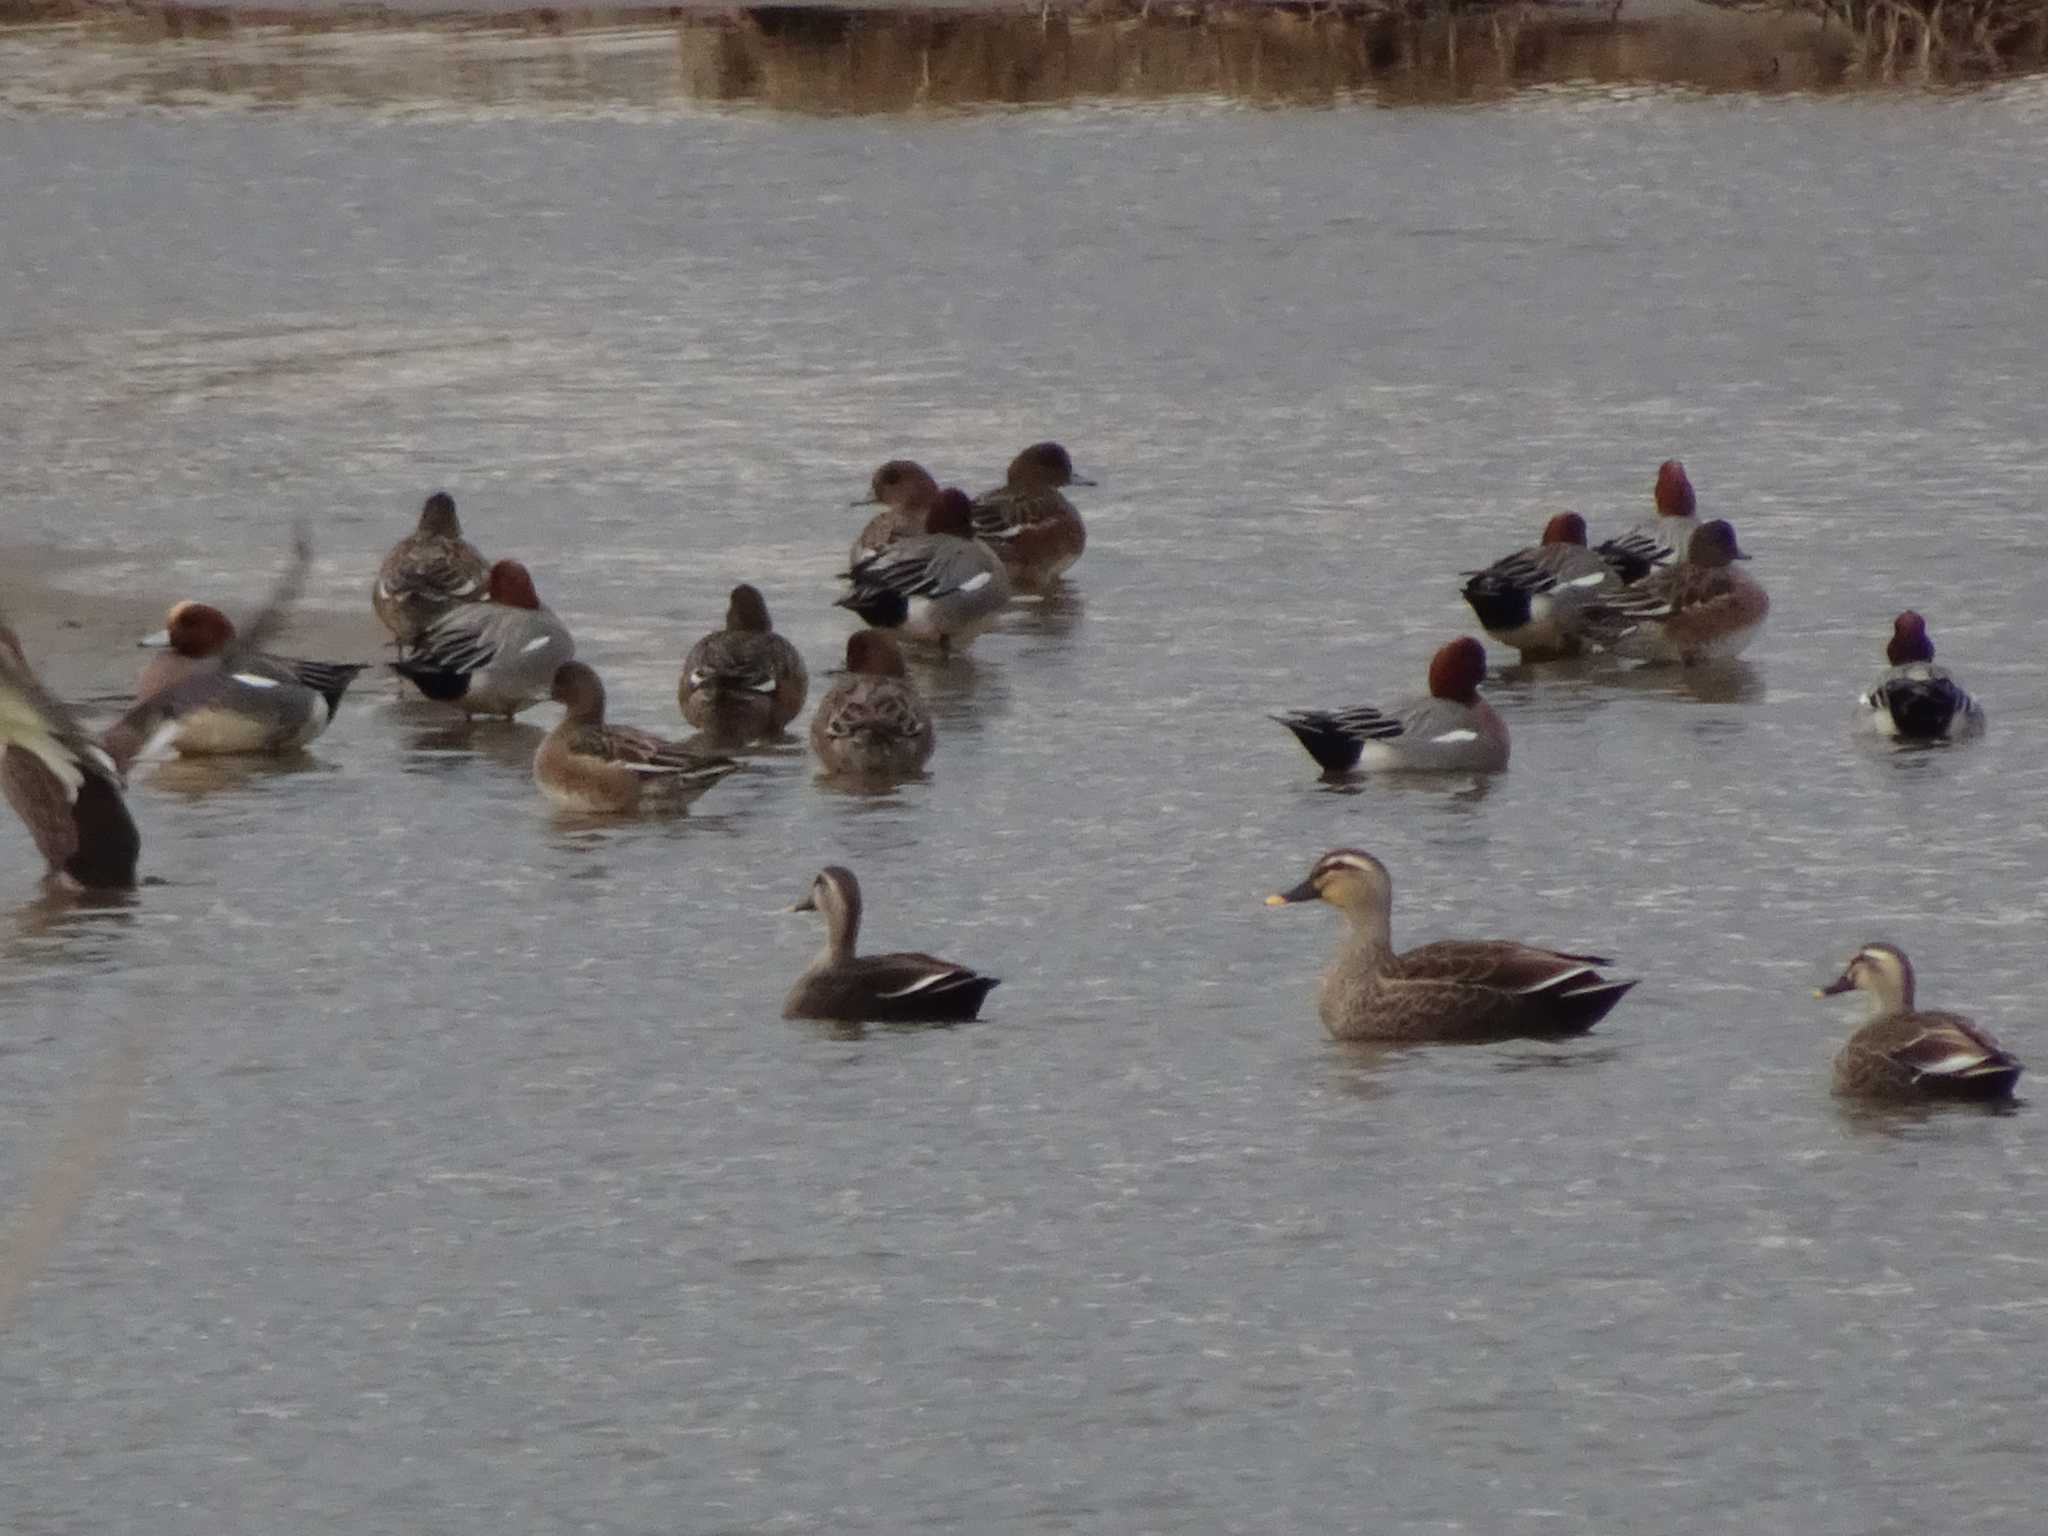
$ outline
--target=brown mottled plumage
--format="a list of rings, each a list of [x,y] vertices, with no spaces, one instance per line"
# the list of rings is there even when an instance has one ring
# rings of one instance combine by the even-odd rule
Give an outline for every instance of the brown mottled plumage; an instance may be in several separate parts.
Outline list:
[[[558,668],[551,689],[551,699],[568,707],[564,718],[547,734],[534,756],[534,781],[550,801],[567,810],[598,814],[629,814],[639,809],[646,794],[660,794],[672,805],[699,792],[738,768],[735,762],[628,727],[606,724],[604,686],[596,673],[584,663],[571,661]]]
[[[373,586],[373,609],[404,652],[426,626],[457,603],[479,600],[487,584],[487,565],[478,551],[464,539],[453,498],[440,490],[425,499],[415,531],[401,539],[384,558]]]
[[[764,599],[757,589],[744,583],[731,591],[725,628],[699,639],[687,656],[679,686],[679,705],[685,719],[721,742],[737,746],[781,732],[801,709],[808,691],[808,674],[801,656],[788,640],[774,632]]]
[[[1390,945],[1391,883],[1385,867],[1371,855],[1355,849],[1335,849],[1320,858],[1302,884],[1267,899],[1271,906],[1321,900],[1334,906],[1347,918],[1349,934],[1320,981],[1319,1012],[1329,1034],[1340,1040],[1476,1042],[1522,1037],[1559,1037],[1583,1033],[1604,1017],[1637,982],[1604,978],[1596,968],[1612,963],[1598,956],[1553,951],[1510,941],[1439,941],[1396,954]]]
[[[935,733],[930,711],[910,681],[900,652],[886,633],[863,629],[848,638],[845,669],[820,701],[811,721],[810,741],[826,773],[867,780],[888,780],[918,774],[934,751]]]
[[[1947,1099],[1995,1101],[2011,1097],[2023,1065],[1988,1032],[1961,1014],[1916,1009],[1914,971],[1904,952],[1891,944],[1873,943],[1861,947],[1835,982],[1815,992],[1820,998],[1860,989],[1873,999],[1872,1016],[1843,1044],[1833,1063],[1833,1090],[1841,1096],[1896,1101]]]
[[[978,497],[973,506],[973,533],[999,553],[1014,586],[1023,591],[1045,591],[1081,557],[1086,545],[1086,530],[1080,515],[1062,492],[1067,485],[1094,485],[1092,481],[1077,475],[1067,450],[1056,442],[1041,442],[1022,450],[1009,465],[1005,484]]]

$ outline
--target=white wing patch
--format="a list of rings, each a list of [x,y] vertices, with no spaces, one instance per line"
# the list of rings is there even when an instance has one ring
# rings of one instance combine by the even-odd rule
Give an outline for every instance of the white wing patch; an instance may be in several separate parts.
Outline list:
[[[252,673],[238,673],[232,674],[233,680],[248,687],[260,689],[271,689],[279,686],[278,680]]]
[[[1453,744],[1478,740],[1478,733],[1468,728],[1458,728],[1429,738],[1433,744]]]
[[[531,653],[550,644],[553,636],[544,634],[533,638],[527,642],[520,648],[521,654]]]
[[[971,593],[987,585],[991,579],[990,573],[984,571],[977,574],[961,584],[959,590],[964,593]]]
[[[1607,572],[1594,572],[1566,581],[1561,584],[1570,587],[1593,587],[1601,585],[1608,579]]]
[[[1954,1075],[1963,1073],[1983,1064],[1987,1059],[1982,1052],[1957,1052],[1917,1069],[1921,1075]]]

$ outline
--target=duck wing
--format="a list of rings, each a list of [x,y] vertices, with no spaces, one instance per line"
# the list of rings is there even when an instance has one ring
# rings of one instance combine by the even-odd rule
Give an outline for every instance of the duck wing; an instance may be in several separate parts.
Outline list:
[[[856,685],[834,698],[829,696],[819,707],[824,734],[837,738],[864,736],[880,739],[915,741],[930,734],[930,721],[916,696],[896,679],[886,679]]]
[[[1382,986],[1392,998],[1406,992],[1444,1018],[1454,1032],[1472,1036],[1563,1035],[1582,1033],[1601,1020],[1637,983],[1636,979],[1609,979],[1598,968],[1613,963],[1601,956],[1548,950],[1509,941],[1436,941],[1390,957],[1382,974]]]
[[[734,759],[703,753],[685,744],[625,726],[607,725],[587,733],[587,739],[578,743],[578,748],[642,775],[678,782],[709,785],[740,767]]]
[[[883,1021],[934,1022],[974,1019],[988,993],[999,984],[999,979],[923,952],[901,952],[860,957],[851,962],[850,980],[856,981],[867,1000],[866,1017]]]
[[[1014,540],[1032,531],[1058,526],[1077,515],[1068,500],[1059,490],[1017,491],[1004,488],[984,494],[972,504],[970,515],[976,538],[992,542]]]
[[[52,870],[62,870],[87,889],[132,888],[141,842],[125,802],[116,759],[81,727],[67,706],[47,690],[10,643],[0,643],[0,791],[19,815]]]
[[[1930,663],[1911,663],[1892,669],[1861,701],[1864,707],[1889,717],[1898,736],[1918,740],[1932,740],[1958,733],[1958,728],[1970,729],[1981,723],[1982,713],[1975,701],[1945,670]]]
[[[1914,1032],[1885,1048],[1884,1055],[1921,1081],[1932,1080],[1960,1085],[1975,1080],[2018,1076],[2022,1064],[1986,1029],[1963,1015],[1944,1012],[1919,1012],[1908,1016]]]

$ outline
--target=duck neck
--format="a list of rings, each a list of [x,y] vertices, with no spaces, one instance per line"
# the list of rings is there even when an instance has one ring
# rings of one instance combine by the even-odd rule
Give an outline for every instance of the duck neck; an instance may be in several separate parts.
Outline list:
[[[1386,903],[1357,902],[1345,904],[1341,909],[1346,919],[1346,936],[1343,948],[1345,958],[1356,962],[1367,969],[1374,969],[1391,950],[1390,911]]]
[[[850,962],[854,957],[861,916],[860,903],[857,899],[835,907],[827,913],[826,940],[820,959],[823,964],[836,965]]]

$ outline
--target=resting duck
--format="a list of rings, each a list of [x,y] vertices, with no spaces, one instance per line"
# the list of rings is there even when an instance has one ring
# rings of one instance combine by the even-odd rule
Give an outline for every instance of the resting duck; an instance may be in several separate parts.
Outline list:
[[[1871,942],[1852,955],[1842,975],[1814,995],[1822,998],[1860,989],[1872,998],[1872,1015],[1845,1043],[1833,1061],[1833,1091],[1842,1096],[1891,1100],[1958,1099],[1995,1101],[2010,1098],[2023,1067],[1991,1034],[1961,1014],[1915,1009],[1915,974],[1905,954],[1894,945]]]
[[[141,839],[124,801],[121,777],[112,756],[81,727],[65,705],[46,690],[29,665],[12,630],[0,622],[0,791],[25,825],[47,865],[48,879],[84,890],[126,890],[134,887]]]
[[[785,1000],[782,1017],[851,1022],[930,1023],[972,1021],[999,979],[918,951],[859,956],[854,952],[862,911],[861,889],[850,869],[828,865],[814,878],[809,893],[789,910],[821,912],[828,932],[825,947],[798,979]]]
[[[884,632],[864,629],[848,637],[844,672],[821,699],[810,724],[811,744],[826,773],[860,779],[887,780],[916,775],[932,755],[936,737],[930,710],[909,679],[900,651]]]
[[[1696,494],[1682,463],[1675,459],[1660,464],[1654,488],[1655,517],[1599,545],[1594,552],[1614,570],[1624,584],[1634,584],[1654,569],[1682,561],[1698,526]]]
[[[1443,940],[1395,954],[1390,935],[1391,883],[1385,867],[1368,852],[1339,848],[1321,856],[1301,885],[1266,898],[1274,906],[1319,900],[1335,906],[1349,922],[1348,935],[1319,982],[1319,1013],[1331,1037],[1341,1040],[1479,1042],[1521,1037],[1560,1037],[1584,1033],[1606,1015],[1637,982],[1607,979],[1596,969],[1612,962],[1597,956],[1558,952],[1508,941]]]
[[[1009,600],[1012,585],[1002,561],[974,535],[970,503],[962,491],[947,489],[929,509],[923,534],[899,539],[845,573],[853,588],[834,605],[849,608],[874,628],[899,629],[909,639],[934,642],[943,650],[966,650]]]
[[[382,561],[372,592],[373,607],[379,619],[397,640],[402,655],[427,625],[458,603],[479,600],[485,591],[488,579],[487,565],[477,550],[464,539],[453,497],[440,490],[426,498],[415,531],[397,542]]]
[[[1934,647],[1921,614],[1910,610],[1897,616],[1887,651],[1890,671],[1858,701],[1861,726],[1880,735],[1912,741],[1954,740],[1979,735],[1986,725],[1983,710],[1946,670],[1934,665]]]
[[[764,599],[755,587],[743,583],[731,590],[724,629],[699,639],[686,656],[678,694],[682,715],[691,724],[721,740],[740,745],[779,734],[801,710],[809,688],[806,666],[795,646],[774,631]]]
[[[1481,571],[1469,573],[1462,594],[1490,638],[1519,651],[1524,661],[1550,660],[1577,654],[1582,645],[1578,617],[1598,595],[1620,591],[1623,583],[1615,568],[1588,548],[1586,525],[1579,513],[1567,511],[1552,516],[1546,524],[1539,544],[1519,550]]]
[[[547,798],[561,808],[582,813],[631,814],[639,809],[645,793],[663,794],[672,805],[698,793],[737,769],[738,763],[631,728],[605,723],[606,690],[597,674],[584,663],[571,661],[560,666],[551,684],[550,698],[566,706],[565,716],[544,738],[533,759],[534,780]]]
[[[454,704],[468,715],[495,715],[510,720],[520,711],[549,697],[558,668],[574,655],[574,641],[561,621],[541,603],[529,571],[516,560],[500,560],[489,568],[486,601],[460,603],[421,630],[407,658],[390,665],[431,700]]]
[[[237,629],[223,610],[187,599],[170,608],[165,628],[139,644],[163,650],[143,668],[136,687],[138,707],[156,704],[157,724],[138,748],[145,755],[167,749],[187,756],[282,753],[300,750],[329,726],[346,692],[365,664],[312,662],[272,655],[237,644]]]
[[[1587,633],[1621,657],[1643,661],[1688,664],[1738,656],[1762,630],[1771,604],[1765,589],[1733,564],[1751,558],[1739,547],[1733,526],[1718,518],[1700,525],[1693,535],[1683,563],[1662,569],[1620,594],[1597,604],[1583,617]]]
[[[922,465],[910,460],[890,460],[881,465],[871,478],[870,496],[852,504],[856,506],[880,505],[885,509],[873,516],[855,539],[849,553],[849,566],[858,566],[899,539],[923,533],[926,515],[941,493],[938,483]]]
[[[1339,774],[1358,768],[1368,771],[1495,771],[1507,767],[1510,740],[1505,722],[1477,691],[1486,674],[1485,650],[1478,640],[1463,636],[1437,650],[1428,670],[1429,694],[1384,708],[1364,705],[1331,712],[1295,711],[1271,717],[1291,730],[1326,773]]]
[[[1009,465],[1004,486],[986,492],[973,503],[972,523],[974,535],[989,544],[1000,556],[1015,588],[1042,593],[1083,555],[1087,533],[1079,513],[1061,492],[1068,485],[1092,486],[1095,482],[1077,475],[1067,449],[1055,442],[1041,442],[1023,449]]]

